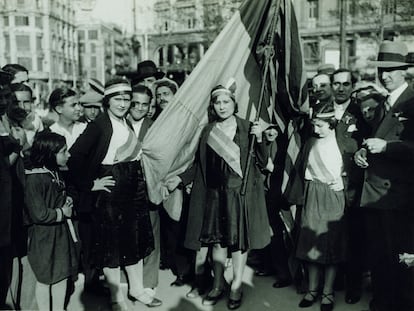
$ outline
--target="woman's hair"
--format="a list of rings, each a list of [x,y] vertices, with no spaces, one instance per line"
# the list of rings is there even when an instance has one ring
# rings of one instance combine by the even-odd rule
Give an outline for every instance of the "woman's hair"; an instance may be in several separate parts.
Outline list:
[[[329,128],[331,129],[335,129],[338,123],[338,121],[335,117],[335,113],[334,106],[331,104],[326,104],[324,105],[320,105],[315,107],[311,117],[312,120],[321,120],[326,122],[329,123]]]
[[[110,98],[116,96],[116,95],[129,94],[132,98],[132,90],[129,81],[123,78],[116,77],[108,81],[105,85],[104,93],[104,97],[102,101],[103,108],[106,109],[109,107],[109,102]]]
[[[49,105],[50,109],[56,110],[57,105],[62,105],[64,104],[64,100],[69,97],[76,96],[77,94],[75,91],[69,88],[57,88],[50,94],[49,99]]]
[[[64,137],[58,134],[46,130],[36,134],[34,140],[33,144],[30,150],[30,156],[31,164],[33,168],[45,167],[51,170],[55,170],[58,169],[58,165],[56,161],[56,154],[66,145],[66,141]]]
[[[26,91],[30,93],[31,99],[33,96],[33,92],[31,88],[27,85],[23,83],[12,83],[10,86],[12,92],[22,92]]]
[[[214,105],[218,96],[219,95],[223,93],[227,93],[234,103],[235,107],[234,110],[234,114],[238,112],[238,105],[236,101],[235,102],[235,97],[233,92],[226,88],[222,85],[217,85],[211,90],[210,95],[210,104],[208,108],[208,116],[210,121],[218,120],[217,119],[217,115],[214,109]],[[222,90],[224,92],[219,92]]]

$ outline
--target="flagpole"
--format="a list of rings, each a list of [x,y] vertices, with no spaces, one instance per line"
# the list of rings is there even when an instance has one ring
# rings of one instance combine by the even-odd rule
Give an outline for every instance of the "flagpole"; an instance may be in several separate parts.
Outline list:
[[[259,121],[260,115],[262,109],[263,101],[264,96],[265,84],[267,80],[267,76],[269,71],[269,65],[275,53],[273,43],[279,16],[278,12],[280,7],[281,0],[276,0],[276,5],[274,11],[270,28],[270,33],[268,36],[267,44],[264,48],[265,63],[264,70],[262,77],[262,81],[257,111],[256,112],[255,122]],[[252,138],[250,142],[249,151],[246,163],[241,189],[241,195],[245,195],[246,192],[248,176],[254,150],[254,145],[256,140],[256,136],[252,134]]]

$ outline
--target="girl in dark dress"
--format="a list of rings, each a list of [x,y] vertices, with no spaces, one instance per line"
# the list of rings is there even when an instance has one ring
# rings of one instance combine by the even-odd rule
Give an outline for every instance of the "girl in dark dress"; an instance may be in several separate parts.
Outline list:
[[[196,268],[196,277],[201,275],[200,268],[207,255],[207,248],[212,248],[212,253],[214,277],[213,287],[202,302],[206,305],[214,305],[223,295],[226,289],[226,282],[224,278],[224,271],[228,250],[231,254],[233,270],[233,278],[228,303],[228,308],[235,309],[241,305],[242,297],[242,280],[247,258],[247,250],[266,247],[270,240],[270,230],[265,202],[263,182],[259,166],[266,166],[268,155],[268,145],[262,141],[262,132],[257,123],[253,124],[236,116],[237,108],[235,100],[234,91],[220,85],[212,89],[210,110],[213,121],[206,126],[201,134],[199,146],[193,167],[181,175],[168,180],[166,184],[170,192],[181,182],[186,185],[193,181],[184,246],[197,251]],[[256,135],[255,151],[249,167],[249,172],[245,194],[241,194],[241,190],[247,159],[251,134]]]
[[[78,258],[75,244],[76,234],[73,227],[66,219],[72,216],[72,199],[66,195],[64,182],[59,178],[59,167],[64,167],[69,157],[64,137],[54,133],[44,132],[36,135],[31,151],[30,158],[33,169],[26,171],[27,176],[25,198],[27,208],[29,224],[28,233],[28,259],[37,280],[36,289],[36,299],[40,310],[63,310],[68,278],[77,273]]]

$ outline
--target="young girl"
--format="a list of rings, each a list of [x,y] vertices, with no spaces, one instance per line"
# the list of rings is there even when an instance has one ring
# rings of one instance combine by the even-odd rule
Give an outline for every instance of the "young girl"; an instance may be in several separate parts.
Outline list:
[[[75,243],[76,237],[65,218],[70,218],[72,214],[72,199],[66,195],[65,185],[58,175],[59,167],[64,167],[69,159],[69,155],[64,137],[54,133],[42,132],[36,135],[30,153],[32,168],[26,172],[27,176],[25,198],[28,215],[29,226],[28,231],[28,259],[37,280],[36,289],[36,299],[40,310],[63,310],[68,278],[77,273],[77,265],[78,261]]]
[[[309,282],[308,291],[299,304],[301,308],[310,307],[317,299],[319,292],[319,277],[322,271],[324,272],[324,279],[321,306],[321,311],[329,311],[333,309],[334,303],[333,285],[336,274],[337,264],[345,262],[346,238],[344,212],[345,203],[344,184],[342,179],[343,161],[341,153],[336,140],[335,129],[337,122],[332,104],[316,108],[312,121],[315,137],[310,138],[303,150],[303,168],[301,177],[304,182],[304,201],[301,219],[296,256],[305,262],[309,275]]]

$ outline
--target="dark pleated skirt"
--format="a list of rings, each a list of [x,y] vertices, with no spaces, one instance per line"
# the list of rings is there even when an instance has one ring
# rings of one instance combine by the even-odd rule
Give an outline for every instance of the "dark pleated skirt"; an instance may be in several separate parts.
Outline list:
[[[219,244],[223,247],[227,247],[233,250],[247,250],[249,247],[247,237],[247,218],[245,210],[245,198],[239,194],[239,188],[233,189],[207,189],[206,201],[204,211],[203,225],[200,238],[200,242],[205,245],[212,244]]]
[[[94,246],[94,261],[97,267],[108,267],[113,268],[135,264],[141,259],[149,255],[154,248],[154,241],[149,213],[149,207],[144,176],[139,162],[135,161],[133,162],[119,163],[109,166],[108,165],[102,166],[100,176],[108,176],[112,175],[115,181],[115,186],[111,188],[111,193],[101,191],[98,196],[96,212],[94,215],[94,224],[96,236]]]
[[[343,191],[334,191],[330,189],[328,185],[317,181],[307,181],[305,187],[305,203],[302,213],[296,253],[297,257],[306,261],[324,264],[334,264],[346,261],[346,226],[344,214],[345,200]]]

